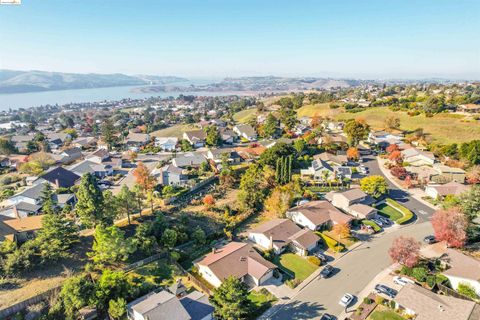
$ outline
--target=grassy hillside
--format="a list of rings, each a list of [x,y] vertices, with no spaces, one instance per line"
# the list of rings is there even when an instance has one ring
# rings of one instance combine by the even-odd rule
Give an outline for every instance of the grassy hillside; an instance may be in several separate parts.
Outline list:
[[[399,111],[395,112],[387,108],[377,107],[379,108],[370,108],[365,111],[357,113],[341,113],[335,116],[336,119],[343,120],[354,118],[364,118],[370,126],[381,129],[384,125],[384,119],[389,116],[394,115],[400,119],[401,123],[401,129],[410,131],[419,128],[423,128],[425,133],[434,141],[447,144],[450,143],[459,143],[469,141],[475,139],[480,139],[480,123],[477,121],[467,121],[464,116],[453,114],[438,114],[431,118],[427,118],[425,115],[421,115],[412,117],[408,116],[406,112]]]
[[[297,110],[297,114],[299,118],[306,116],[311,117],[317,115],[323,117],[333,117],[342,112],[341,110],[337,109],[330,109],[329,105],[331,104],[329,103],[324,103],[320,104],[315,104],[305,105]]]
[[[242,123],[246,123],[250,120],[256,116],[256,108],[252,108],[250,109],[243,110],[241,111],[236,113],[233,117],[235,121]]]
[[[180,139],[182,138],[184,132],[190,131],[198,129],[198,128],[193,125],[185,124],[181,124],[183,125],[177,125],[163,129],[155,131],[151,133],[151,136],[158,137],[176,137]]]

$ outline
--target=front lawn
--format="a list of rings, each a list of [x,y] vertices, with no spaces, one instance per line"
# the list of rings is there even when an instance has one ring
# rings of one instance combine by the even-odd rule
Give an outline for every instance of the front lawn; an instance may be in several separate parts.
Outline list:
[[[403,215],[400,211],[397,210],[385,203],[383,203],[379,205],[375,208],[377,209],[379,214],[383,216],[388,218],[393,221],[396,221],[404,216]]]
[[[383,311],[375,311],[367,318],[370,320],[404,320],[406,319],[393,311],[389,310],[385,310]]]
[[[303,257],[300,256],[293,253],[285,253],[275,258],[274,263],[289,274],[293,276],[296,282],[300,283],[304,280],[315,271],[318,267],[307,260]]]
[[[357,239],[353,237],[341,238],[335,232],[331,231],[323,231],[322,233],[337,241],[342,244],[347,248],[351,246],[357,242]]]
[[[265,289],[261,289],[260,291],[251,291],[248,296],[249,299],[252,303],[254,307],[251,314],[250,319],[255,319],[265,312],[267,310],[277,301],[276,297],[269,292]]]

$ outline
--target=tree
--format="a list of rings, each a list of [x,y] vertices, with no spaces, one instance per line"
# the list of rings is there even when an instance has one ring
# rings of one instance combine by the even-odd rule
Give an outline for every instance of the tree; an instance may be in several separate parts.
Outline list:
[[[138,156],[137,152],[133,151],[129,151],[128,153],[128,157],[131,162],[134,163],[136,159]]]
[[[14,144],[11,140],[4,139],[0,139],[0,154],[4,155],[9,156],[9,155],[17,152],[17,150]]]
[[[252,209],[256,209],[260,208],[263,202],[265,195],[265,190],[261,187],[264,182],[262,175],[262,171],[259,165],[253,163],[246,171],[243,175],[240,182],[240,190],[237,197],[241,208],[245,210]]]
[[[294,147],[297,152],[298,155],[304,154],[303,153],[306,147],[306,143],[304,139],[296,139],[294,143]]]
[[[347,135],[348,141],[349,141],[349,145],[353,146],[357,146],[360,141],[365,139],[368,135],[370,129],[369,125],[365,123],[366,122],[360,119],[348,119],[344,127],[344,131]]]
[[[116,135],[116,130],[111,120],[110,119],[106,119],[101,128],[101,133],[103,141],[107,144],[108,149],[111,150],[113,146],[114,146],[118,139]]]
[[[77,202],[74,212],[80,219],[81,223],[87,227],[97,226],[100,223],[106,223],[103,213],[104,205],[103,198],[103,194],[99,187],[98,188],[97,179],[91,174],[86,172],[82,177],[77,193],[76,192]]]
[[[248,288],[245,284],[235,277],[231,276],[225,280],[217,289],[215,289],[213,294],[210,298],[211,303],[215,309],[214,314],[217,319],[228,320],[239,320],[246,319],[249,317],[252,306],[250,301],[248,298]]]
[[[264,204],[265,212],[269,217],[281,218],[285,218],[285,214],[292,204],[294,195],[291,186],[288,185],[284,186],[279,186],[274,189],[270,196],[266,199]]]
[[[220,133],[217,126],[211,125],[213,126],[208,126],[205,128],[206,138],[206,144],[209,146],[218,146],[220,145],[222,141]]]
[[[338,223],[334,225],[332,231],[340,237],[340,239],[344,239],[352,237],[351,236],[351,232],[350,225],[347,223]]]
[[[156,182],[155,178],[151,175],[150,170],[142,163],[144,162],[139,162],[136,169],[134,170],[133,174],[136,180],[136,182],[140,187],[147,195],[153,193]],[[151,210],[152,214],[154,212],[153,203],[154,199],[152,194],[149,198],[150,200]]]
[[[400,127],[400,119],[397,117],[392,115],[387,117],[384,122],[385,124],[385,128],[390,129],[399,129]]]
[[[467,183],[472,184],[479,184],[480,182],[480,165],[475,165],[468,169],[467,173],[466,174],[466,179]]]
[[[355,161],[357,161],[359,159],[360,155],[358,149],[355,147],[351,147],[347,150],[346,154],[348,159]]]
[[[137,248],[146,254],[151,255],[153,251],[156,244],[156,239],[154,235],[155,233],[154,227],[154,223],[150,222],[151,221],[147,221],[140,224],[136,227],[134,237]]]
[[[97,286],[96,295],[99,301],[100,308],[105,310],[108,306],[108,302],[111,300],[115,300],[119,298],[124,298],[128,297],[131,286],[129,283],[127,275],[122,271],[116,271],[105,269],[100,277],[97,282]]]
[[[386,151],[389,155],[390,154],[395,151],[399,151],[399,148],[397,144],[391,144],[387,146]]]
[[[201,245],[205,244],[206,240],[206,236],[204,231],[203,230],[203,229],[198,226],[197,227],[194,232],[193,231],[192,237],[197,245]]]
[[[283,124],[285,127],[287,131],[289,131],[293,129],[297,123],[297,116],[296,112],[292,109],[287,107],[282,106],[279,113],[280,113],[280,120]]]
[[[460,196],[460,200],[459,203],[462,211],[465,215],[470,223],[467,230],[469,239],[476,241],[480,236],[480,231],[477,224],[471,222],[480,216],[480,185],[475,185],[468,191]]]
[[[459,282],[457,289],[458,293],[462,294],[463,295],[472,299],[477,300],[479,299],[479,296],[476,292],[475,288],[471,285],[468,283]]]
[[[402,163],[403,159],[402,155],[400,151],[396,150],[396,151],[391,152],[388,157],[389,160],[395,162],[397,164],[398,164]]]
[[[110,300],[109,303],[108,312],[110,316],[114,319],[122,319],[125,314],[126,314],[127,306],[126,300],[120,297],[120,298]]]
[[[203,202],[206,208],[210,208],[211,207],[215,204],[215,200],[213,196],[211,194],[207,194],[203,199]]]
[[[400,236],[394,240],[390,249],[389,250],[389,254],[393,261],[401,264],[410,268],[414,266],[418,263],[420,255],[419,251],[420,249],[420,243],[411,237]]]
[[[121,261],[125,261],[131,253],[135,252],[135,247],[132,239],[125,239],[125,232],[116,226],[105,227],[100,225],[95,228],[94,241],[92,251],[88,254],[96,264],[114,264]]]
[[[121,189],[117,196],[116,196],[118,204],[118,208],[120,212],[127,216],[129,225],[131,224],[131,220],[130,215],[132,210],[134,206],[133,204],[135,200],[135,194],[129,189],[127,185],[124,184]]]
[[[263,133],[265,138],[272,138],[276,133],[278,125],[278,121],[275,116],[271,113],[269,113],[267,117],[263,126]]]
[[[400,166],[395,166],[390,169],[391,174],[395,177],[399,178],[399,179],[403,180],[407,177],[408,173],[406,169],[404,167]]]
[[[292,145],[282,142],[280,142],[269,148],[260,156],[259,162],[263,165],[268,165],[273,168],[275,168],[278,159],[283,157],[287,157],[291,155],[296,155],[296,150]]]
[[[169,249],[173,249],[177,242],[177,236],[178,236],[176,231],[172,229],[165,229],[165,230],[162,236],[161,240],[165,247],[166,247]]]
[[[95,286],[86,275],[79,275],[68,278],[63,284],[59,295],[61,299],[65,312],[67,319],[76,319],[77,311],[86,306],[95,305],[97,301],[95,294]]]
[[[445,241],[451,247],[463,247],[467,239],[467,235],[468,219],[460,209],[460,208],[455,207],[444,210],[437,210],[433,215],[431,219],[432,226],[434,230],[435,238],[439,241]]]
[[[372,176],[365,177],[360,180],[360,184],[361,190],[375,198],[379,198],[383,195],[388,193],[388,185],[384,177],[376,175],[372,175]]]

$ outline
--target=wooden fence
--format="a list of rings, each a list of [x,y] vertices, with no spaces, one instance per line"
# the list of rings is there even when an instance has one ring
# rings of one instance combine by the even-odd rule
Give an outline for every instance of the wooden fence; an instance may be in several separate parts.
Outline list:
[[[27,307],[49,299],[49,298],[60,290],[61,286],[58,286],[51,289],[30,298],[0,310],[0,319],[3,319],[12,316],[21,311],[27,308]]]
[[[475,300],[462,294],[461,294],[454,290],[441,284],[436,284],[437,287],[439,291],[443,292],[444,294],[448,296],[452,296],[463,300],[473,301],[477,302]]]

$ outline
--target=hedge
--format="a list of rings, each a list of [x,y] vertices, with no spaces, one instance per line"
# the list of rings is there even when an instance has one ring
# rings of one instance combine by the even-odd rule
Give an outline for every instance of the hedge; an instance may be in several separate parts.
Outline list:
[[[375,233],[381,231],[381,227],[373,221],[369,220],[363,220],[362,223],[367,226],[371,226],[373,229]]]
[[[403,217],[397,220],[396,219],[396,223],[401,224],[405,224],[412,220],[414,216],[414,213],[410,210],[396,201],[390,198],[386,198],[386,203],[391,206],[395,209],[399,211],[403,214]]]
[[[333,249],[332,250],[337,252],[341,252],[345,250],[345,246],[341,243],[334,239],[320,232],[314,232],[321,237],[329,249]]]

